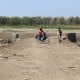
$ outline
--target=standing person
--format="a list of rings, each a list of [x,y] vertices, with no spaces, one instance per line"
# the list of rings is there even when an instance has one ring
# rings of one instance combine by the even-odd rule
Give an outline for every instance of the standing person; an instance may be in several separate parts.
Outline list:
[[[59,42],[62,42],[62,32],[61,28],[58,28],[58,38]]]

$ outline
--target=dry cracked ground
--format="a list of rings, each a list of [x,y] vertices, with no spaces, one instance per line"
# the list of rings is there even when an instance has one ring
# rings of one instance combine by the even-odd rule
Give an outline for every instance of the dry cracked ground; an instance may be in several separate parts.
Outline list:
[[[80,80],[80,47],[78,46],[74,43],[72,43],[68,41],[64,41],[63,43],[58,43],[58,41],[56,37],[52,36],[51,38],[50,36],[50,43],[48,44],[41,44],[37,43],[34,37],[27,38],[27,36],[25,39],[15,43],[16,44],[11,45],[6,47],[0,48],[0,80]]]

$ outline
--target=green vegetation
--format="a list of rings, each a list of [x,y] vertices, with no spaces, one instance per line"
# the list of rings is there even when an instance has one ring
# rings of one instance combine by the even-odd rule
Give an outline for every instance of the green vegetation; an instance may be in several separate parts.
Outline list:
[[[57,29],[59,27],[62,29],[80,29],[80,26],[78,25],[62,25],[60,26],[43,26],[44,29]],[[13,28],[20,29],[24,29],[28,28],[31,29],[29,28],[34,29],[39,27],[37,26],[25,26],[19,25],[21,26],[0,26],[0,28],[6,28],[4,29],[9,28]]]
[[[13,16],[15,17],[10,17],[0,16],[0,28],[37,28],[39,24],[40,25],[41,25],[45,28],[56,28],[60,27],[64,29],[80,29],[80,17],[76,16],[77,17],[70,17],[66,19],[67,18],[61,17],[39,17],[41,16],[33,17],[26,17],[28,16],[21,17]]]

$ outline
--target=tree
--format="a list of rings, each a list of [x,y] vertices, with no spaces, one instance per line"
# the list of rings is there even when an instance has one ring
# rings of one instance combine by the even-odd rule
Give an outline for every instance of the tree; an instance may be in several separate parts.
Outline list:
[[[13,25],[17,26],[21,24],[21,18],[19,17],[11,17],[9,22],[11,26],[12,25]]]
[[[23,17],[21,20],[21,24],[24,25],[29,25],[29,17]]]
[[[76,24],[75,23],[75,18],[73,17],[69,17],[67,20],[67,24],[72,25]]]
[[[66,21],[64,17],[60,17],[59,20],[59,24],[64,25],[66,24]]]
[[[80,17],[76,16],[75,19],[76,26],[77,25],[79,25],[80,23]]]

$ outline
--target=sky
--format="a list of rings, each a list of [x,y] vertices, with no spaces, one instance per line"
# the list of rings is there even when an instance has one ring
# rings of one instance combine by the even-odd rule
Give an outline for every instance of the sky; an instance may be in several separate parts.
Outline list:
[[[9,17],[14,16],[18,16],[22,17],[23,16],[28,16],[33,17],[36,16],[47,17],[51,16],[49,17],[62,17],[60,16],[67,17],[76,16],[80,16],[80,9],[79,11],[80,5],[80,0],[0,0],[0,16],[11,16]]]

